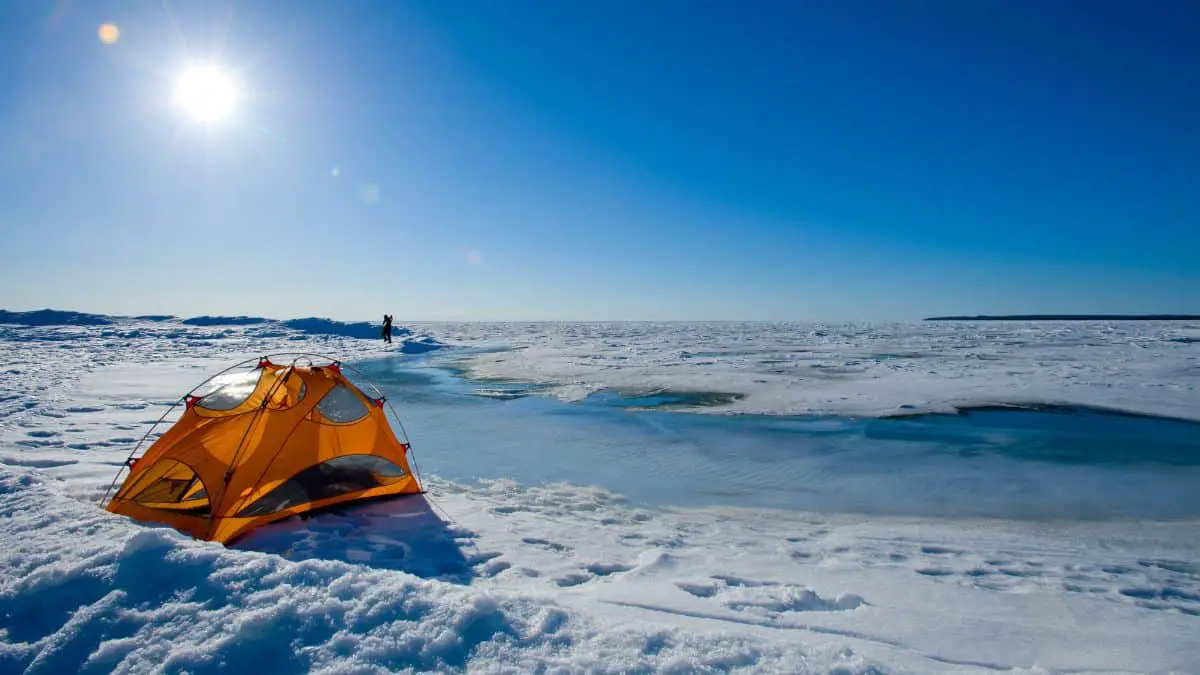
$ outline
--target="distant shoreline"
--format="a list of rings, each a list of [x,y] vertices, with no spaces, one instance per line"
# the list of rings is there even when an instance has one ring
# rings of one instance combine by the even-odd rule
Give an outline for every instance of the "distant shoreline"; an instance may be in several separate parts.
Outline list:
[[[1188,314],[1155,314],[1133,315],[1106,314],[1084,315],[1057,314],[1024,314],[1020,315],[1008,315],[942,316],[925,318],[924,321],[1094,321],[1098,320],[1113,321],[1200,321],[1200,315]]]

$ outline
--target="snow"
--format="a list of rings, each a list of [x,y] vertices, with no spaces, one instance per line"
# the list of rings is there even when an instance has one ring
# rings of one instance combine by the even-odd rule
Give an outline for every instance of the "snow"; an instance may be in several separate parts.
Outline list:
[[[1200,420],[1200,352],[1193,345],[1200,335],[1197,322],[1096,322],[987,322],[845,325],[710,323],[647,324],[643,323],[458,325],[445,328],[445,339],[504,344],[505,350],[474,354],[460,364],[472,377],[542,383],[563,400],[579,400],[607,388],[627,392],[713,392],[737,395],[727,403],[694,408],[696,412],[725,413],[878,415],[942,411],[993,404],[1066,404]]]
[[[113,322],[105,316],[71,311],[45,309],[22,312],[14,312],[6,310],[0,310],[0,324],[12,324],[34,326],[84,325],[108,325]]]
[[[354,331],[310,332],[278,322],[206,325],[112,317],[109,325],[0,326],[0,672],[449,672],[1200,672],[1200,509],[1194,424],[1035,413],[1000,427],[988,414],[940,419],[759,418],[636,410],[640,405],[673,407],[671,396],[630,402],[614,391],[738,393],[742,398],[684,397],[684,407],[700,412],[817,409],[833,385],[814,384],[808,364],[859,364],[836,385],[870,398],[828,403],[837,412],[907,412],[968,402],[1050,402],[1194,417],[1198,331],[1188,324],[821,327],[661,324],[409,324],[392,345],[350,337]],[[385,387],[412,437],[428,495],[373,504],[265,527],[228,548],[106,513],[97,502],[119,465],[168,405],[201,380],[236,361],[276,351],[319,351],[357,364]],[[463,383],[442,368],[456,363],[496,381]],[[940,374],[893,372],[891,361],[927,361]],[[790,385],[761,371],[771,359],[800,374]],[[756,502],[746,490],[764,485],[770,499]],[[904,395],[908,379],[924,383],[919,396]]]
[[[310,334],[338,335],[366,339],[377,339],[381,337],[381,325],[364,322],[344,323],[321,318],[306,318],[304,319],[295,319],[282,322],[286,327]],[[397,336],[408,334],[407,329],[397,328],[392,333]]]
[[[846,667],[843,672],[866,672],[859,659],[840,650],[759,644],[743,635],[702,635],[688,630],[641,626],[616,627],[556,605],[549,597],[517,593],[496,584],[479,587],[424,579],[415,575],[332,560],[311,559],[294,562],[276,555],[235,550],[192,541],[166,528],[143,528],[61,495],[53,486],[28,474],[9,473],[0,479],[0,535],[7,544],[0,557],[6,573],[0,584],[0,615],[5,618],[0,667],[4,672],[194,672],[259,670],[263,672],[384,672],[408,669],[445,671],[467,665],[484,672],[530,672],[540,668],[603,671],[689,670],[742,665],[804,673],[809,660]]]
[[[238,316],[215,316],[203,315],[180,320],[183,325],[204,326],[234,326],[253,325],[267,323],[271,320],[264,317]]]

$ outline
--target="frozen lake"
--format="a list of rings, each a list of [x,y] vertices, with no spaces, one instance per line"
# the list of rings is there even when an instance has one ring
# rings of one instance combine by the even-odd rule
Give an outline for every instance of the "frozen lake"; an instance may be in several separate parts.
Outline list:
[[[0,672],[590,672],[988,673],[1195,672],[1200,659],[1200,508],[1197,452],[1200,382],[1200,340],[1193,324],[787,326],[724,324],[435,324],[414,327],[388,349],[371,339],[372,327],[317,320],[113,318],[43,313],[0,331]],[[367,371],[395,405],[412,440],[428,495],[369,504],[265,526],[229,548],[105,512],[97,501],[130,450],[167,406],[208,376],[237,361],[279,351],[325,352]]]

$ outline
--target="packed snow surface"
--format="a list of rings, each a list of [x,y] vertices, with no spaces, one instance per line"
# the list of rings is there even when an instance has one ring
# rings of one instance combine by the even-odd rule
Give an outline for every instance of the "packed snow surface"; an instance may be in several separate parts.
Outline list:
[[[1078,672],[1200,673],[1200,505],[1189,486],[1200,485],[1200,425],[1152,418],[1108,418],[1095,412],[1023,412],[1010,423],[997,415],[862,421],[843,415],[913,413],[958,405],[1055,403],[1197,419],[1200,332],[1193,324],[927,324],[878,327],[715,324],[410,324],[386,347],[360,327],[321,321],[235,323],[40,315],[37,321],[0,326],[0,673],[123,672],[785,672],[789,673]],[[109,514],[97,504],[118,466],[166,408],[195,384],[233,362],[276,351],[329,353],[369,374],[399,407],[429,494],[274,524],[227,548]],[[693,412],[773,412],[773,417],[697,415]]]

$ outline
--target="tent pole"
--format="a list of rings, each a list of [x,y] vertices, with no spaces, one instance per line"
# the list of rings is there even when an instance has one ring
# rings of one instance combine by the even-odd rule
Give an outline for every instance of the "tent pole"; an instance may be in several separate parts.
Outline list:
[[[177,406],[186,399],[186,396],[175,401],[163,413],[158,420],[154,422],[144,435],[133,448],[126,459],[121,465],[101,500],[99,505],[103,506],[107,501],[109,494],[116,485],[118,479],[126,468],[131,466],[134,455],[138,451],[149,436]]]
[[[134,455],[157,426],[163,422],[167,415],[183,402],[197,390],[219,376],[253,361],[255,359],[247,359],[224,369],[200,382],[172,404],[154,423],[142,438],[134,447],[125,461],[118,470],[111,483],[101,500],[99,505],[103,506],[107,500],[109,494],[116,485],[118,479],[123,471],[129,466]]]

